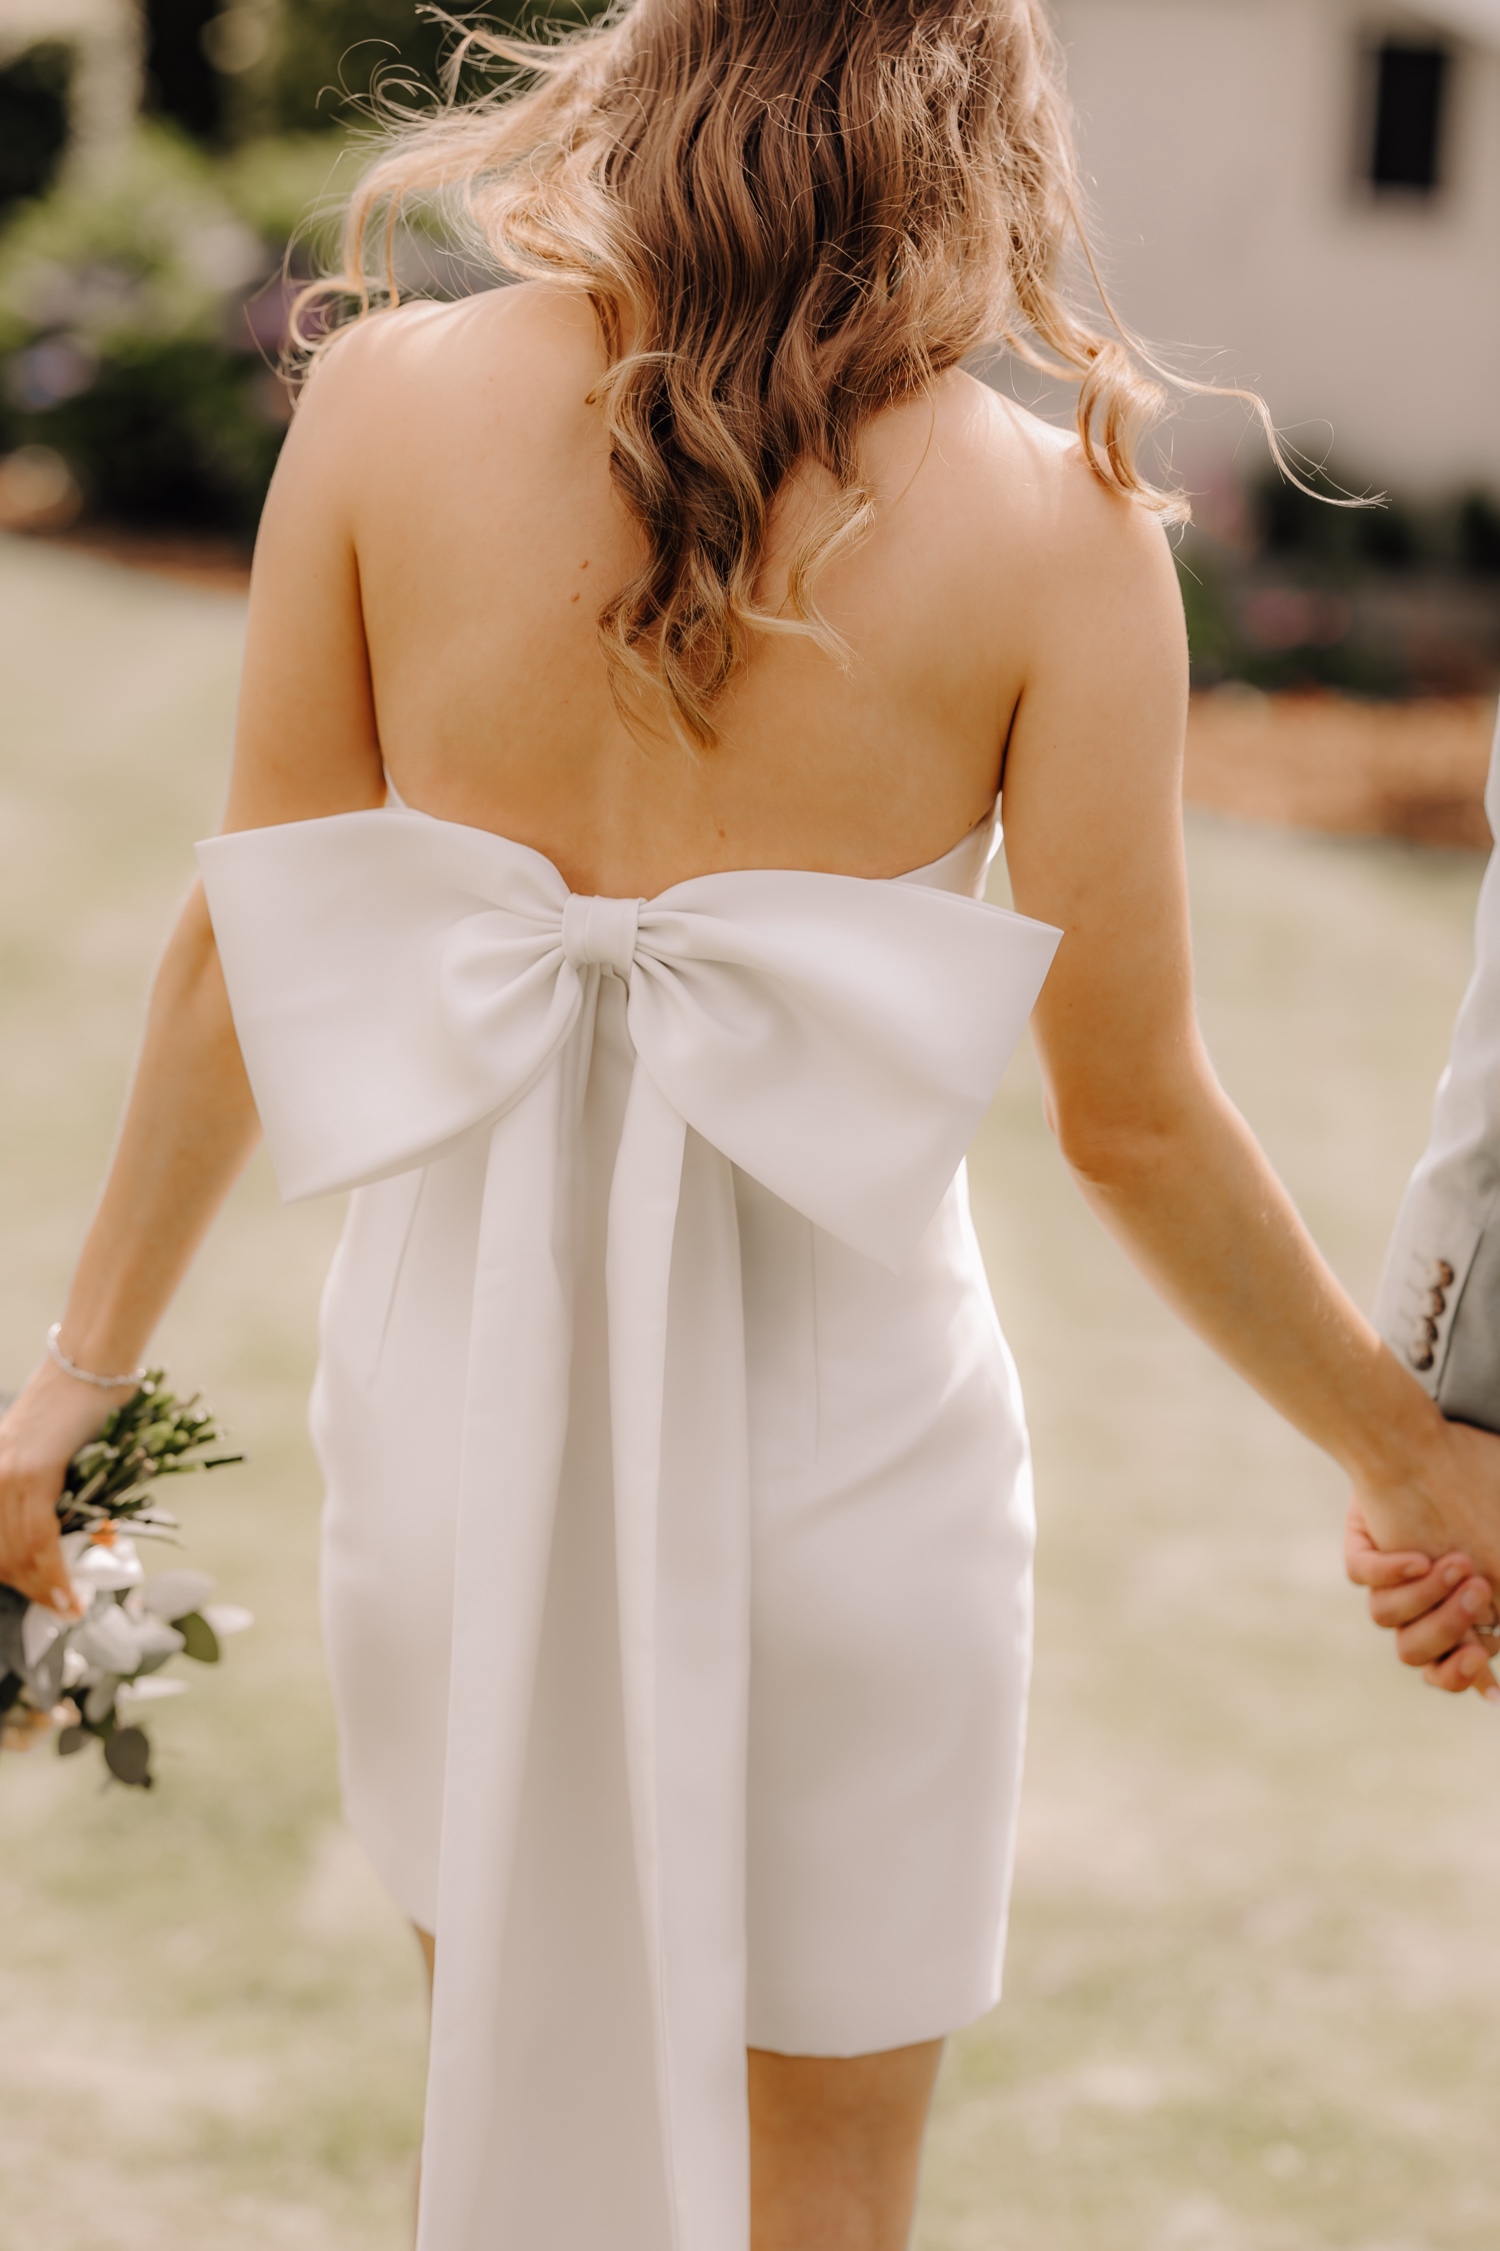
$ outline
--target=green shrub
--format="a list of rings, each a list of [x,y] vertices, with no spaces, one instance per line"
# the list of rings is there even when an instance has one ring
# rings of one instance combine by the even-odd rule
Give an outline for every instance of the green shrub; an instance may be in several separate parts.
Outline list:
[[[326,138],[258,147],[217,162],[166,128],[146,126],[106,178],[67,177],[48,197],[24,207],[0,240],[0,448],[44,443],[65,458],[93,512],[112,518],[247,532],[253,529],[287,420],[287,396],[273,368],[283,337],[289,290],[281,275],[286,245],[309,202],[327,189],[338,147]]]
[[[387,74],[413,90],[434,88],[453,28],[419,15],[418,0],[226,0],[207,50],[199,39],[201,0],[164,1],[150,12],[153,101],[164,107],[176,64],[184,86],[206,59],[222,76],[227,105],[214,127],[239,145],[211,150],[179,126],[147,121],[106,176],[70,171],[44,193],[17,205],[0,235],[0,453],[38,446],[63,459],[92,515],[130,522],[252,533],[288,419],[288,394],[275,373],[293,289],[283,270],[312,271],[328,247],[326,227],[309,231],[309,215],[334,208],[355,176],[342,126],[366,121],[371,75]],[[429,220],[416,220],[403,270],[422,294],[457,294],[483,280]],[[514,25],[578,21],[597,0],[503,0],[490,19]],[[270,122],[278,135],[243,138]],[[254,39],[227,35],[238,22]]]
[[[449,34],[445,28],[420,16],[414,0],[286,0],[279,10],[263,83],[269,121],[276,130],[304,132],[333,123],[350,123],[378,76],[395,76],[418,87],[435,88]]]
[[[349,125],[367,116],[371,91],[381,83],[399,100],[424,99],[438,86],[459,23],[481,21],[492,27],[526,33],[546,24],[577,24],[599,13],[606,0],[495,0],[495,5],[475,7],[453,0],[441,21],[416,0],[280,0],[265,61],[246,74],[243,98],[248,113],[276,132],[305,132],[326,124]],[[259,4],[259,0],[238,0],[239,6]]]
[[[1500,505],[1484,492],[1470,492],[1459,503],[1458,528],[1460,559],[1465,570],[1473,576],[1489,577],[1500,575]]]
[[[65,149],[68,136],[68,105],[73,66],[72,48],[58,41],[45,41],[27,49],[0,72],[0,209],[40,194],[50,185]]]

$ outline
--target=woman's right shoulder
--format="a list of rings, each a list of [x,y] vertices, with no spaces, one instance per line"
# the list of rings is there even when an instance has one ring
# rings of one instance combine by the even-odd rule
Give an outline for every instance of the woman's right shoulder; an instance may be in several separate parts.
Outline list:
[[[1007,647],[1017,635],[1039,658],[1077,660],[1079,646],[1108,618],[1123,627],[1170,640],[1181,631],[1181,603],[1173,557],[1161,514],[1145,501],[1106,486],[1091,465],[1075,430],[1045,421],[991,386],[960,372],[936,386],[926,454],[929,502],[952,572],[972,588],[986,613],[1007,619]]]
[[[992,541],[1021,540],[1035,565],[1052,566],[1073,577],[1077,570],[1136,573],[1171,561],[1161,513],[1148,502],[1106,485],[1091,465],[1075,427],[1048,421],[992,386],[966,374],[958,374],[940,410],[936,434],[959,473],[956,481],[968,495],[976,530],[983,526]]]

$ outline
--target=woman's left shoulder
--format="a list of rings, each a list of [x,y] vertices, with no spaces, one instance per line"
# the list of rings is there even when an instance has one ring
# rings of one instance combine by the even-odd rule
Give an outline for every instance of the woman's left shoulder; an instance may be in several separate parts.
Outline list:
[[[582,407],[604,367],[596,322],[588,301],[577,291],[520,282],[449,301],[411,301],[355,319],[320,350],[302,390],[292,432],[300,448],[344,460],[362,482],[375,466],[397,470],[406,462],[420,473],[428,455],[492,439],[496,427],[535,428],[571,402]]]

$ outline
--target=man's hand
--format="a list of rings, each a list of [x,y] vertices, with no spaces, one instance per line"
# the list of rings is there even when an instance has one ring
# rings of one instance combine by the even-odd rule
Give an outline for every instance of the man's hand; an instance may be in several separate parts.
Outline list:
[[[1414,1552],[1384,1553],[1374,1545],[1356,1496],[1350,1501],[1345,1530],[1345,1567],[1350,1581],[1367,1589],[1371,1617],[1378,1626],[1395,1631],[1398,1656],[1404,1664],[1421,1668],[1426,1681],[1453,1694],[1473,1688],[1488,1700],[1500,1704],[1500,1689],[1489,1661],[1500,1635],[1487,1629],[1496,1616],[1495,1595],[1489,1580],[1477,1572],[1469,1556],[1457,1551],[1436,1559]]]

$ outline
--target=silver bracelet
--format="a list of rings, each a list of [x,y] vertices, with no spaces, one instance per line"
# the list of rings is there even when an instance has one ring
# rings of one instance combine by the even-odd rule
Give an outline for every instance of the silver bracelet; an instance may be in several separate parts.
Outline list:
[[[47,1348],[52,1361],[71,1377],[98,1388],[121,1388],[127,1386],[140,1387],[148,1372],[144,1366],[126,1374],[110,1375],[97,1373],[86,1369],[74,1362],[62,1349],[59,1342],[61,1325],[59,1321],[53,1323],[47,1333]]]

